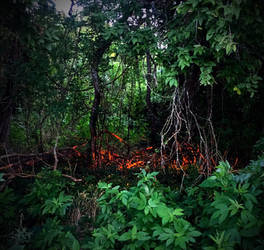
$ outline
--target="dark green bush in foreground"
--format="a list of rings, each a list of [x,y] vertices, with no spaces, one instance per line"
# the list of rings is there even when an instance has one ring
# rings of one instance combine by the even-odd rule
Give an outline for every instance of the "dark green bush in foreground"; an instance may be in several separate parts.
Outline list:
[[[208,250],[219,249],[264,249],[263,233],[264,229],[264,196],[263,192],[264,178],[264,160],[260,159],[253,162],[247,167],[236,174],[232,173],[229,164],[225,162],[221,162],[214,174],[199,185],[187,187],[181,192],[159,184],[156,178],[158,172],[148,173],[144,170],[138,174],[138,181],[136,185],[125,189],[126,183],[121,187],[102,182],[98,183],[98,188],[94,185],[78,187],[70,184],[56,171],[43,171],[32,185],[27,187],[28,193],[21,198],[13,189],[9,188],[0,193],[1,227],[1,238],[6,240],[1,241],[1,249],[75,249],[195,249],[203,249]],[[80,211],[80,217],[77,222],[71,223],[71,211]],[[97,210],[96,220],[90,218],[88,214],[95,214]],[[98,210],[96,206],[96,197],[100,197],[97,201]]]
[[[102,212],[98,217],[97,227],[94,231],[92,240],[85,247],[89,249],[204,249],[208,250],[219,249],[264,249],[263,234],[264,230],[263,201],[264,160],[259,160],[252,163],[238,174],[232,174],[228,162],[221,162],[214,174],[198,186],[187,188],[185,195],[159,185],[155,178],[158,173],[147,173],[143,170],[139,175],[138,185],[122,191],[118,186],[112,188],[110,184],[100,183],[99,188],[106,191],[98,201]]]
[[[147,174],[144,170],[138,175],[140,179],[136,187],[132,187],[127,190],[120,190],[118,186],[111,188],[111,184],[99,183],[99,188],[105,190],[105,192],[98,201],[101,209],[101,213],[98,217],[98,229],[95,229],[93,234],[94,240],[87,245],[87,248],[96,249],[113,249],[117,248],[130,249],[164,249],[186,248],[186,246],[195,244],[195,238],[201,235],[183,216],[184,211],[175,204],[168,204],[165,193],[170,192],[170,189],[159,186],[155,178],[157,172]]]

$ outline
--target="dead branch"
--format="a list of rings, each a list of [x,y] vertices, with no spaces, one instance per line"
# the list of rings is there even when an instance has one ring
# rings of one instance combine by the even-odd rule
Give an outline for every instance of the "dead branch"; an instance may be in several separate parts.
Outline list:
[[[58,161],[57,150],[56,152],[57,148],[57,147],[59,136],[57,135],[54,148],[53,150],[54,156],[54,163],[53,170],[56,170],[57,169]]]
[[[61,175],[63,176],[70,179],[75,182],[82,182],[82,179],[78,179],[72,176],[64,174]]]
[[[198,145],[195,143],[199,143],[199,161],[197,162],[201,167],[201,172],[208,176],[211,172],[216,163],[221,157],[218,151],[217,142],[212,123],[212,105],[213,91],[212,86],[208,93],[209,102],[207,114],[203,117],[194,112],[194,108],[191,102],[188,89],[185,87],[186,82],[184,82],[183,86],[175,88],[170,106],[171,112],[166,121],[161,132],[161,145],[160,149],[161,153],[161,164],[164,165],[163,155],[166,155],[166,151],[170,150],[170,159],[175,159],[179,168],[182,164],[182,157],[181,146],[183,142],[191,143],[194,145]],[[192,135],[195,130],[198,135],[200,142],[195,142],[193,140]]]
[[[41,178],[41,176],[33,174],[19,173],[5,173],[4,176],[8,176],[8,180],[12,179],[16,177],[27,178]],[[68,178],[75,182],[82,182],[82,179],[79,179],[69,175],[63,174],[62,175],[63,177]]]
[[[13,175],[18,176],[24,178],[28,178],[34,174],[34,168],[38,163],[43,163],[50,168],[57,169],[57,165],[59,160],[64,161],[68,161],[74,157],[80,157],[73,148],[67,148],[57,149],[57,144],[56,142],[53,151],[33,154],[34,153],[26,154],[14,154],[16,153],[1,156],[0,165],[0,171],[5,172],[4,174],[9,176]],[[74,181],[78,181],[78,179],[71,179]],[[54,161],[55,158],[55,163]]]

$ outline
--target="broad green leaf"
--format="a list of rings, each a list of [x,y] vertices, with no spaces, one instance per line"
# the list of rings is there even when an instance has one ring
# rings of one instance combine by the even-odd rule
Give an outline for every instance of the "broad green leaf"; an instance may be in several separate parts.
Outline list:
[[[148,202],[148,205],[151,207],[158,207],[159,201],[155,200],[154,201],[151,197]]]
[[[75,250],[80,250],[80,245],[78,241],[79,240],[74,239],[73,242],[72,249]]]
[[[159,216],[159,217],[164,218],[162,217],[167,217],[171,211],[172,210],[167,207],[163,205],[159,205],[156,209],[157,213]]]
[[[147,215],[149,214],[150,210],[149,206],[146,206],[144,210],[144,214]]]
[[[141,241],[146,241],[151,239],[151,238],[148,234],[147,232],[143,232],[141,231],[137,233],[137,239]]]
[[[205,188],[212,187],[216,187],[220,184],[218,184],[216,179],[218,178],[216,176],[212,176],[208,178],[199,185],[200,187]]]
[[[130,232],[126,232],[124,233],[119,237],[119,241],[126,241],[131,239],[131,233]]]

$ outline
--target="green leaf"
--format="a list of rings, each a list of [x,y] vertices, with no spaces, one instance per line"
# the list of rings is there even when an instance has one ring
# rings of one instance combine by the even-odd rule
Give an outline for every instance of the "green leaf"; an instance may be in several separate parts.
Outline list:
[[[139,194],[140,198],[143,208],[141,209],[144,209],[147,203],[147,202],[146,198],[144,194],[140,192]]]
[[[119,241],[126,241],[131,239],[131,233],[130,232],[126,232],[124,233],[119,237]]]
[[[158,236],[159,235],[163,232],[162,227],[158,225],[159,226],[156,226],[152,229],[154,229],[153,236],[154,237]]]
[[[158,217],[164,218],[162,217],[167,217],[171,211],[172,210],[167,207],[163,205],[159,205],[161,206],[158,206],[156,210],[158,215],[160,216]]]
[[[212,176],[208,178],[202,182],[199,186],[203,188],[213,187],[217,187],[218,185],[217,180],[216,182],[217,177],[216,176]]]
[[[149,214],[150,210],[150,209],[147,205],[144,210],[144,214],[147,215]]]
[[[202,235],[202,233],[198,231],[192,231],[188,234],[193,237],[198,237]]]
[[[80,250],[80,245],[78,241],[79,240],[74,239],[73,242],[72,249],[75,250]]]
[[[167,247],[173,243],[174,239],[172,238],[171,238],[167,240],[166,243],[166,247]]]
[[[176,238],[174,242],[175,247],[176,246],[180,246],[182,250],[183,249],[186,249],[186,245],[185,238],[183,237],[178,237],[180,238]]]
[[[213,30],[209,30],[206,35],[206,39],[207,41],[211,39],[215,33],[215,31]]]
[[[248,199],[249,201],[250,199],[253,203],[257,204],[258,202],[255,196],[249,193],[245,194],[244,197]]]
[[[137,42],[138,41],[136,37],[133,37],[132,39],[132,43],[135,45]]]
[[[162,225],[168,224],[167,223],[171,220],[170,219],[169,215],[162,217]]]
[[[146,204],[146,199],[144,200],[145,199],[141,199],[137,197],[132,197],[130,200],[129,204],[132,205],[130,206],[138,210],[143,210],[145,208]]]
[[[153,208],[155,207],[158,207],[158,203],[160,203],[156,200],[154,200],[151,198],[150,200],[149,198],[148,205]]]
[[[122,200],[121,200],[124,205],[127,206],[128,202],[127,197],[122,197]]]
[[[178,208],[173,211],[173,215],[178,216],[180,216],[184,214],[183,212],[184,210],[180,208]]]
[[[141,232],[143,231],[137,233],[137,239],[141,241],[146,241],[151,239],[151,238],[148,234],[147,232]]]
[[[131,232],[133,236],[134,235],[137,233],[137,229],[136,225],[134,225]]]
[[[164,241],[165,241],[170,238],[170,235],[166,233],[161,233],[158,238],[159,240]]]
[[[223,210],[221,215],[219,219],[219,224],[222,224],[225,219],[227,218],[229,211],[227,210]]]
[[[104,182],[99,182],[98,184],[98,188],[101,189],[110,189],[112,185],[112,183],[108,184]]]
[[[173,78],[169,79],[169,86],[172,87],[178,87],[178,83],[177,79]]]

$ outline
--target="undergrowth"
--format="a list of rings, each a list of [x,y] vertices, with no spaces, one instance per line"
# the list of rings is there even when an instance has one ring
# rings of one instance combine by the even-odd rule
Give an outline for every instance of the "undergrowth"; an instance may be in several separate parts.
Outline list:
[[[144,169],[137,175],[138,181],[129,183],[123,182],[123,185],[112,185],[111,177],[97,183],[91,176],[84,184],[75,184],[65,180],[59,171],[42,171],[33,183],[24,186],[23,192],[12,188],[5,188],[0,194],[1,249],[136,249],[203,249],[207,250],[234,249],[264,249],[263,233],[264,229],[263,201],[264,197],[263,189],[264,183],[264,157],[261,157],[242,170],[237,173],[233,172],[228,162],[220,162],[215,172],[200,184],[190,184],[183,189],[163,185],[157,180],[158,172],[147,173]],[[122,181],[113,178],[118,184]]]

